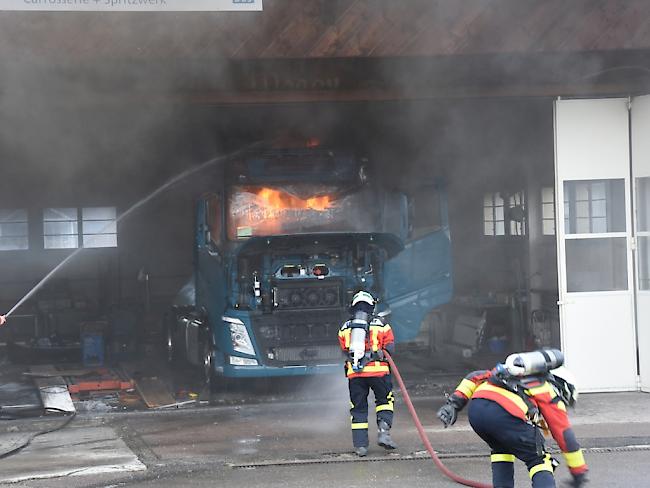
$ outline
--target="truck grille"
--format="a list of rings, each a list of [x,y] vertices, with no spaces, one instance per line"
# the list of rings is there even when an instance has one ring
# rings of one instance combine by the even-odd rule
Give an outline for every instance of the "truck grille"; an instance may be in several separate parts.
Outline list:
[[[309,365],[331,363],[341,358],[341,353],[338,344],[338,331],[343,322],[347,317],[346,310],[342,309],[316,311],[284,311],[277,310],[271,314],[264,314],[252,317],[252,323],[257,343],[261,350],[261,361],[270,366]]]
[[[276,283],[274,289],[276,308],[282,310],[314,309],[331,308],[341,308],[341,282],[338,280],[320,280],[318,281],[305,281],[290,283]]]
[[[270,351],[275,361],[300,364],[311,364],[315,361],[335,362],[342,359],[342,352],[339,345],[334,346],[280,347],[274,348]]]

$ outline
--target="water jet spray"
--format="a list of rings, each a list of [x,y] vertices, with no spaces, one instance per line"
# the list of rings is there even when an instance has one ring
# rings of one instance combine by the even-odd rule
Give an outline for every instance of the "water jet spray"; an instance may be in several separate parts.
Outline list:
[[[261,140],[255,142],[228,154],[211,159],[202,163],[195,167],[186,170],[175,176],[134,204],[117,217],[115,221],[116,225],[136,210],[144,205],[160,194],[188,176],[203,170],[215,164],[220,163],[252,149],[266,141]],[[78,248],[65,258],[42,279],[7,312],[3,317],[9,317],[16,310],[37,291],[59,270],[85,248]],[[106,229],[114,223],[110,222],[102,231]]]

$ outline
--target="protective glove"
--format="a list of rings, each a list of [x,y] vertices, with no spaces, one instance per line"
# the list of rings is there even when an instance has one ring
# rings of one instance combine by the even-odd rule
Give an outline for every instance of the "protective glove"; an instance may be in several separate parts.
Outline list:
[[[384,350],[382,349],[378,349],[374,354],[374,356],[375,360],[382,361],[385,359]]]
[[[585,486],[588,481],[588,480],[585,473],[580,473],[582,474],[573,475],[573,479],[571,481],[567,482],[566,486],[572,488],[580,488],[584,486]]]
[[[454,406],[449,403],[447,403],[440,408],[437,413],[437,417],[441,420],[445,428],[455,423],[457,418],[457,410]]]

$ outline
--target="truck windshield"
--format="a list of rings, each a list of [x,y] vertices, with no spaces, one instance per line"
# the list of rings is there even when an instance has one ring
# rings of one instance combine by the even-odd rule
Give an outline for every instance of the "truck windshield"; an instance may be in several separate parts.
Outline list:
[[[229,240],[239,240],[254,236],[264,236],[326,232],[374,232],[380,227],[380,216],[373,193],[365,188],[343,193],[340,188],[328,185],[304,184],[273,186],[250,185],[232,187],[229,196],[229,206],[227,227]]]

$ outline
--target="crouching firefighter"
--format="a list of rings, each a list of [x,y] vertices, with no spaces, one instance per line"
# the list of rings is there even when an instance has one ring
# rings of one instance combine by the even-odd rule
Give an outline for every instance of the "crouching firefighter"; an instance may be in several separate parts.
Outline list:
[[[387,449],[394,449],[398,446],[392,440],[390,434],[393,418],[394,398],[389,365],[385,359],[384,350],[392,354],[394,350],[394,337],[391,327],[378,316],[374,316],[375,300],[371,294],[362,290],[354,295],[350,309],[352,317],[341,326],[338,335],[340,346],[347,355],[345,370],[349,385],[352,438],[356,454],[362,457],[367,455],[369,442],[368,437],[368,398],[369,390],[374,391],[378,431],[377,444]]]
[[[541,430],[549,431],[561,450],[572,476],[571,487],[582,487],[586,482],[587,467],[579,444],[568,420],[567,407],[574,405],[578,395],[572,375],[563,366],[563,355],[559,350],[547,349],[539,351],[513,354],[507,357],[505,364],[499,364],[490,371],[476,371],[467,375],[448,398],[446,405],[440,408],[437,415],[446,427],[455,423],[458,412],[471,400],[468,411],[468,419],[473,429],[491,448],[493,488],[514,488],[514,461],[517,457],[527,465],[533,488],[555,488],[554,471],[559,464],[545,449]]]

